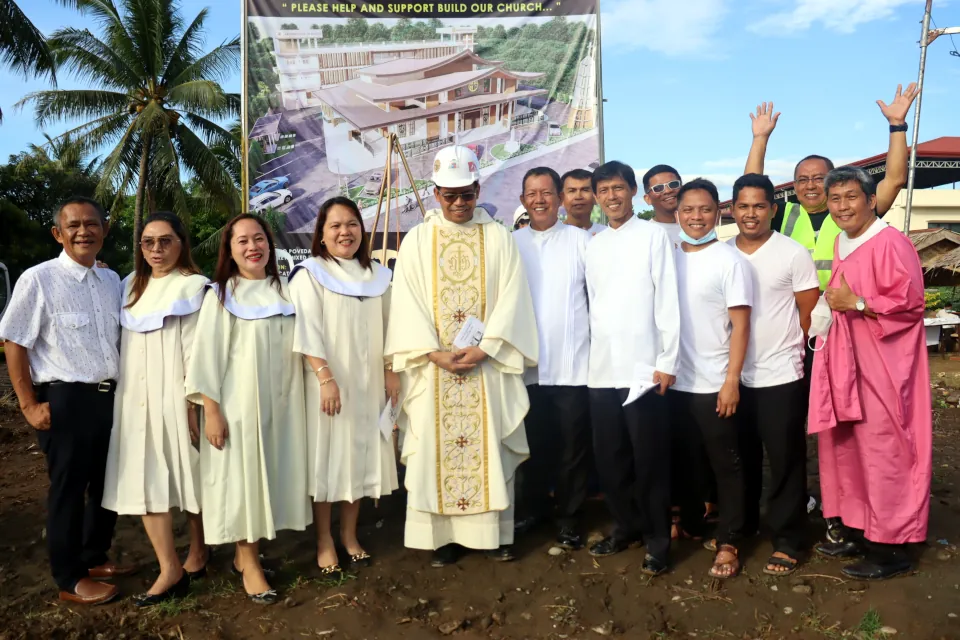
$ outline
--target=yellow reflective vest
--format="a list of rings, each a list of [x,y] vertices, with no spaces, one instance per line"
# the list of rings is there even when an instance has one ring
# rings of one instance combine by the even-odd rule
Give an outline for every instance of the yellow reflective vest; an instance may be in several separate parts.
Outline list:
[[[785,206],[783,222],[780,232],[803,245],[810,252],[816,267],[821,291],[824,291],[830,279],[836,239],[841,231],[828,213],[817,235],[814,229],[808,213],[802,206],[796,203],[788,202]]]

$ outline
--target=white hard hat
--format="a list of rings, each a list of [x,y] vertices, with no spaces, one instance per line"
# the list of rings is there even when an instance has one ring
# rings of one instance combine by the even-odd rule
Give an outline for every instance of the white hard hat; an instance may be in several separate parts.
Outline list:
[[[474,152],[465,146],[454,145],[441,149],[435,157],[432,179],[436,186],[440,187],[455,188],[467,187],[479,181],[480,177],[479,170],[479,162]]]
[[[513,217],[513,222],[515,226],[519,219],[519,218],[527,213],[525,206],[521,205],[515,211]]]

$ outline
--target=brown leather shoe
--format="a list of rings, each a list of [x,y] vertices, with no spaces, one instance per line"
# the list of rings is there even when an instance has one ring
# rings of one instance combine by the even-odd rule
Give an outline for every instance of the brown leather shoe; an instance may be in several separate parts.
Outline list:
[[[95,581],[88,578],[83,578],[77,583],[72,591],[61,591],[59,595],[59,600],[81,604],[97,605],[109,602],[118,596],[120,590],[114,585]]]
[[[88,569],[89,578],[100,579],[109,579],[115,577],[127,575],[134,573],[138,568],[134,565],[118,565],[112,562],[108,562],[104,564],[96,567]]]

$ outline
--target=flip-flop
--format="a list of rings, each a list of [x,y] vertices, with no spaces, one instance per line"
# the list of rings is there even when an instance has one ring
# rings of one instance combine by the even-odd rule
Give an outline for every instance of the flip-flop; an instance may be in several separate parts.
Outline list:
[[[799,560],[794,558],[782,558],[777,556],[771,555],[765,564],[763,569],[763,573],[768,575],[780,577],[789,575],[795,572],[799,567]],[[787,570],[781,571],[768,569],[769,565],[783,567]]]
[[[742,570],[742,566],[739,561],[739,557],[738,550],[731,545],[725,544],[721,544],[714,559],[714,563],[708,573],[711,578],[722,580],[730,579],[738,576]],[[715,573],[716,567],[724,566],[728,566],[736,564],[736,568],[732,570],[729,574],[723,575]],[[734,558],[731,562],[718,563],[717,559],[718,555],[725,552],[732,554]]]
[[[711,538],[703,541],[703,547],[707,550],[716,553],[717,549],[716,538]]]

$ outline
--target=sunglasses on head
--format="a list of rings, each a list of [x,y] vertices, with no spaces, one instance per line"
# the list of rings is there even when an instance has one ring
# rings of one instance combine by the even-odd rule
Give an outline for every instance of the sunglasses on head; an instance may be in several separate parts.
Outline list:
[[[470,190],[472,191],[454,193],[446,192],[440,192],[440,195],[447,203],[451,204],[455,203],[458,199],[462,198],[464,202],[469,202],[474,200],[477,196],[476,191]]]
[[[666,183],[654,185],[649,189],[648,193],[652,192],[657,194],[661,193],[667,189],[675,190],[680,188],[681,184],[681,180],[673,180]]]

